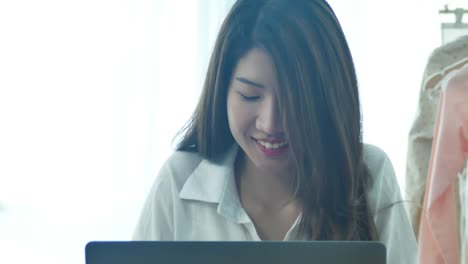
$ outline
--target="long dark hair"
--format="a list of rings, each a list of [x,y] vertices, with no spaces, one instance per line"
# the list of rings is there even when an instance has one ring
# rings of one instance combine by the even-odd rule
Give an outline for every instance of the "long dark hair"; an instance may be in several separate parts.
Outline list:
[[[300,235],[315,240],[377,240],[377,232],[369,210],[367,194],[371,179],[368,169],[363,161],[363,149],[361,129],[361,118],[357,79],[351,54],[341,27],[331,7],[323,0],[238,0],[231,9],[220,30],[209,65],[200,101],[189,123],[182,132],[183,136],[177,147],[178,150],[198,152],[204,158],[211,159],[226,151],[234,142],[228,123],[226,102],[228,89],[234,69],[240,58],[253,48],[261,48],[271,56],[276,67],[279,86],[277,93],[279,105],[292,159],[297,170],[295,179],[296,197],[303,206]]]

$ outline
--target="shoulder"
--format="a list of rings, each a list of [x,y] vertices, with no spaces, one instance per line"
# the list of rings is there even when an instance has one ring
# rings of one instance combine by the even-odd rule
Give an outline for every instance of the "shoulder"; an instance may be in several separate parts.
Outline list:
[[[369,144],[363,144],[363,159],[369,170],[371,175],[375,177],[381,176],[380,174],[391,171],[393,174],[393,167],[389,158],[387,154],[383,150],[376,146]]]
[[[203,159],[196,153],[177,151],[172,154],[163,164],[150,190],[143,207],[140,217],[133,235],[133,239],[138,240],[173,240],[174,228],[173,224],[175,211],[180,206],[178,197],[181,189],[191,174]]]
[[[184,185],[203,159],[197,153],[181,151],[176,151],[165,161],[161,167],[151,188],[146,202],[153,205],[151,206],[170,206],[174,201],[178,201],[180,192]]]
[[[198,166],[202,162],[203,158],[195,152],[180,151],[176,151],[165,161],[161,168],[159,172],[158,179],[162,183],[168,184],[169,183],[179,191],[185,183],[190,176]]]
[[[371,209],[375,212],[384,207],[396,202],[401,202],[401,196],[399,187],[391,161],[388,156],[383,150],[376,146],[368,144],[364,144],[363,151],[363,159],[369,170],[371,176],[371,180],[368,191],[369,202]]]

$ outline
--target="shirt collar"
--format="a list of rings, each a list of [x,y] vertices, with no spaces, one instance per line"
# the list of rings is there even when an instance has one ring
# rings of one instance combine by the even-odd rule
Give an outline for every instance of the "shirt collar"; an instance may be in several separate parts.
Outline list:
[[[218,203],[217,213],[237,223],[247,223],[251,221],[241,204],[238,193],[234,173],[234,164],[239,148],[238,144],[234,144],[225,154],[214,160],[203,159],[187,180],[182,189],[179,195],[180,199],[193,200],[210,203]]]

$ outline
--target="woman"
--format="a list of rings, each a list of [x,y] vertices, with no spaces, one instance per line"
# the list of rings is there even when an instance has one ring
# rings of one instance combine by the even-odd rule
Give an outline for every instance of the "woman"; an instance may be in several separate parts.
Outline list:
[[[214,48],[200,101],[176,151],[164,164],[144,208],[133,239],[140,240],[379,240],[387,245],[388,263],[413,263],[416,255],[416,244],[405,209],[399,202],[401,197],[391,163],[380,149],[362,143],[358,87],[352,58],[342,29],[330,6],[324,0],[238,0],[223,23]]]

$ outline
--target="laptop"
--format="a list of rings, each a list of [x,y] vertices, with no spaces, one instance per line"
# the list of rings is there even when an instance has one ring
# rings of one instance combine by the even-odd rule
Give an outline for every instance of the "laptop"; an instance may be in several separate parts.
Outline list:
[[[212,241],[208,242],[156,241],[135,241],[117,242],[93,241],[86,245],[85,252],[86,264],[258,264],[262,263],[275,264],[309,264],[313,263],[320,264],[386,264],[386,247],[379,242],[349,241],[318,241],[260,242],[216,242]]]

